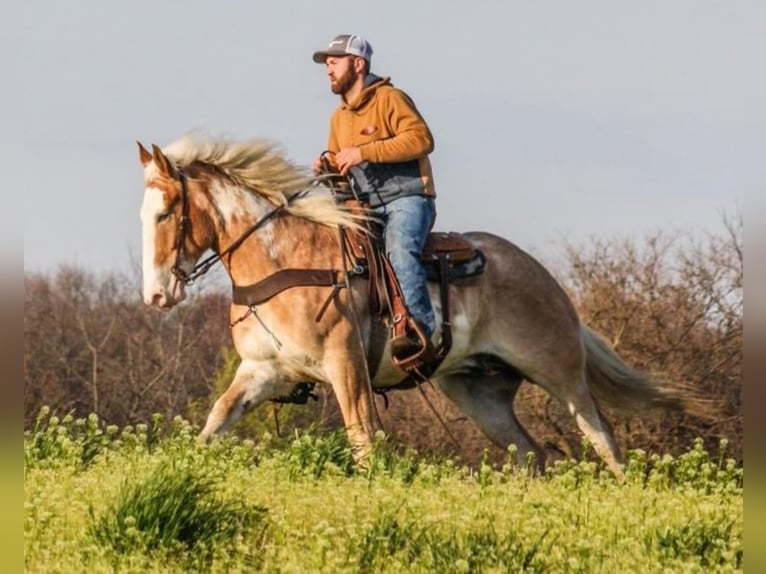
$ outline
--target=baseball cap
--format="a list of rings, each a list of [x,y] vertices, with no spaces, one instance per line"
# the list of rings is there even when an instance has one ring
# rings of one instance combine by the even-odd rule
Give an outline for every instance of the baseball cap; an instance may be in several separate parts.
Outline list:
[[[364,39],[357,35],[342,34],[335,37],[330,43],[326,50],[318,51],[313,54],[313,61],[317,63],[324,63],[327,57],[352,55],[361,57],[370,62],[373,51],[371,45]]]

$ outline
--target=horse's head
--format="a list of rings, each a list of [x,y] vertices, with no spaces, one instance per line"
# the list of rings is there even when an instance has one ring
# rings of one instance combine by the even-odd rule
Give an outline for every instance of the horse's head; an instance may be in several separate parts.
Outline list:
[[[141,212],[143,231],[143,296],[146,304],[168,309],[185,299],[185,278],[190,273],[203,250],[194,237],[190,198],[185,177],[157,146],[153,144],[151,153],[138,143],[140,160],[144,168],[145,192]]]

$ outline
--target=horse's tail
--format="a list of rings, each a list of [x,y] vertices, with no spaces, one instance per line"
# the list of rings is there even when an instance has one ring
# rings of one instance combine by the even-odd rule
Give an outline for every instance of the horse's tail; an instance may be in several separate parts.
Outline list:
[[[655,409],[680,410],[699,416],[707,416],[708,406],[705,401],[695,398],[691,388],[677,383],[660,383],[647,374],[630,367],[604,340],[587,325],[581,324],[582,337],[586,354],[586,377],[589,388],[599,402],[624,413],[638,412]]]

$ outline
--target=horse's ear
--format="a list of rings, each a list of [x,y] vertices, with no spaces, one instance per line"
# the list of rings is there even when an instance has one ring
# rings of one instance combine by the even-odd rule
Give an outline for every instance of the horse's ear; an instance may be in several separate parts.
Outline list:
[[[141,162],[143,166],[145,166],[152,161],[152,156],[143,146],[138,140],[137,143],[139,150],[139,157]]]
[[[168,159],[161,150],[156,144],[152,144],[152,149],[154,162],[158,167],[161,173],[167,176],[172,176],[173,170]]]

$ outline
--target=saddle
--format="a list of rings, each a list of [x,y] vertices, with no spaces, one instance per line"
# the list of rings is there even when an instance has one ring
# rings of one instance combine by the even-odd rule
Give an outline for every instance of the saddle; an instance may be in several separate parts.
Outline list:
[[[369,277],[369,295],[371,311],[389,324],[391,339],[410,335],[420,341],[420,350],[407,357],[392,357],[392,363],[417,380],[426,380],[432,375],[450,350],[452,342],[449,303],[449,283],[458,279],[479,275],[484,271],[486,260],[483,254],[461,235],[453,232],[430,232],[421,255],[421,261],[425,268],[428,281],[439,282],[442,314],[441,338],[437,346],[433,344],[410,314],[406,306],[398,280],[386,255],[382,239],[382,225],[373,222],[366,232],[345,228],[341,230],[341,242],[344,254],[352,268]],[[366,209],[356,200],[346,200],[348,207],[355,213],[364,214]]]

